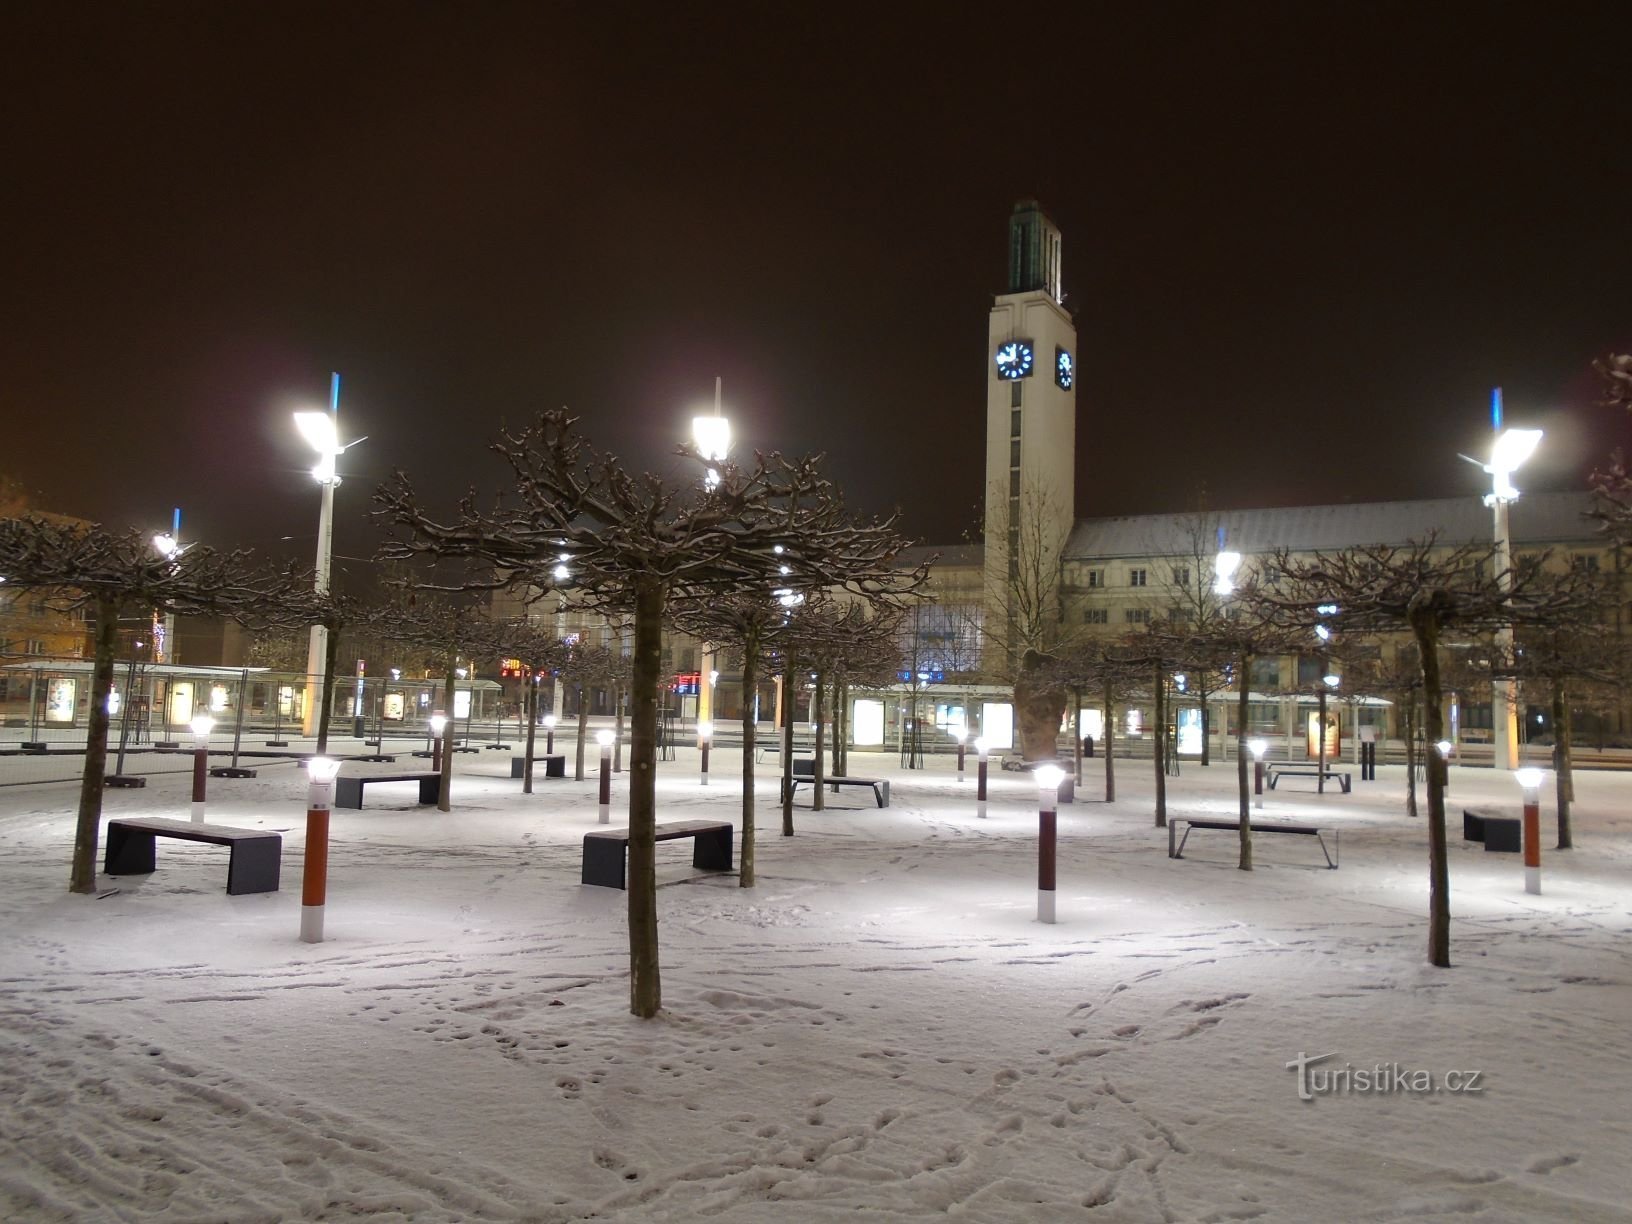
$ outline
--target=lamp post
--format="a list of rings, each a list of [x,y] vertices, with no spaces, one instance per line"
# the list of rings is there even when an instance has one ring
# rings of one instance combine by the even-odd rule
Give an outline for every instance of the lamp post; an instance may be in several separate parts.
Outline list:
[[[307,763],[309,777],[306,843],[303,868],[300,941],[310,943],[322,942],[325,910],[330,812],[334,790],[334,782],[340,767],[340,761],[324,757],[313,757]]]
[[[977,768],[977,817],[984,819],[987,815],[988,763],[988,742],[983,736],[973,741],[978,755]]]
[[[204,823],[205,817],[206,784],[208,773],[208,755],[210,739],[215,720],[210,715],[200,715],[193,718],[189,724],[194,737],[194,753],[192,787],[191,820],[195,823]]]
[[[334,488],[341,482],[336,472],[336,458],[362,438],[344,445],[339,443],[338,406],[340,379],[338,373],[332,373],[329,412],[305,411],[294,413],[295,424],[301,435],[317,454],[318,461],[311,474],[322,488],[314,585],[316,595],[325,596],[330,588]],[[317,733],[326,667],[327,628],[315,623],[310,630],[307,675],[307,698],[302,732],[309,736]]]
[[[701,721],[697,727],[697,731],[701,756],[701,785],[707,786],[709,781],[709,759],[710,743],[713,731],[713,724],[708,721]]]
[[[1537,895],[1541,893],[1541,856],[1539,822],[1540,789],[1545,777],[1545,770],[1527,766],[1514,772],[1523,793],[1523,814],[1522,827],[1525,874],[1525,892]]]
[[[1264,777],[1265,773],[1264,758],[1268,748],[1267,739],[1255,738],[1248,741],[1247,746],[1254,758],[1254,806],[1260,810],[1263,806]]]
[[[1512,482],[1512,475],[1534,452],[1544,433],[1537,429],[1503,429],[1501,388],[1494,388],[1492,395],[1492,423],[1496,434],[1488,464],[1462,455],[1492,477],[1492,490],[1483,500],[1494,511],[1494,563],[1498,583],[1505,596],[1512,589],[1511,545],[1508,506],[1521,495]],[[1515,687],[1512,678],[1499,678],[1493,683],[1493,712],[1494,768],[1512,770],[1518,766],[1518,721],[1515,708]],[[1511,659],[1514,644],[1512,626],[1502,626],[1495,634],[1499,666]]]
[[[158,640],[152,654],[152,661],[156,663],[175,664],[174,623],[174,613],[167,610],[161,624],[155,617],[155,636]],[[157,551],[168,559],[173,560],[186,550],[180,542],[181,509],[177,506],[173,511],[172,527],[170,532],[156,534],[151,541]]]
[[[1043,765],[1033,771],[1039,795],[1039,842],[1037,919],[1042,923],[1055,924],[1057,813],[1058,791],[1065,775],[1063,770],[1053,765]]]
[[[557,716],[552,713],[544,716],[543,721],[546,731],[546,755],[554,755],[554,744],[555,730],[557,723]]]
[[[965,758],[967,742],[967,730],[960,727],[956,733],[957,747],[957,780],[960,785],[964,782],[965,766]]]
[[[1435,746],[1442,762],[1440,774],[1441,794],[1448,794],[1449,767],[1451,756],[1454,746],[1450,740],[1442,740],[1437,742]]]
[[[598,801],[599,805],[598,818],[601,824],[610,824],[611,753],[614,735],[610,730],[602,730],[597,733],[597,740],[600,746],[600,768]]]

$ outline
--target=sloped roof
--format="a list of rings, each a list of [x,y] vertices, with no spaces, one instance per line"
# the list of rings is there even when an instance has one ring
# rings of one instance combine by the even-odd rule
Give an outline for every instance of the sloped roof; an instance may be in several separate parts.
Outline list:
[[[1078,520],[1063,553],[1068,560],[1193,554],[1192,535],[1198,524],[1210,535],[1223,527],[1225,548],[1247,554],[1264,553],[1283,546],[1294,551],[1334,550],[1356,545],[1399,545],[1434,533],[1447,545],[1490,542],[1493,534],[1493,513],[1476,497],[1170,514],[1122,516]],[[1594,543],[1597,527],[1584,517],[1592,502],[1587,492],[1525,494],[1510,507],[1510,531],[1515,544]]]

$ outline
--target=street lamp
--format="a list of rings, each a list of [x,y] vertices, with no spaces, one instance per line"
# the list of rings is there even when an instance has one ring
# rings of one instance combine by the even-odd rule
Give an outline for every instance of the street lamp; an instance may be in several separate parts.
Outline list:
[[[725,461],[729,451],[731,438],[729,420],[722,415],[721,398],[721,379],[717,376],[713,414],[695,416],[692,421],[692,436],[696,453],[710,465]],[[714,686],[718,673],[714,666],[716,655],[713,643],[705,641],[702,648],[701,679],[697,713],[700,721],[713,718]],[[721,479],[717,467],[710,466],[705,472],[704,489],[711,491],[717,487]]]
[[[697,731],[701,753],[701,785],[708,786],[710,743],[714,728],[712,722],[706,721],[698,722]]]
[[[433,764],[437,771],[441,771],[443,767],[443,737],[448,721],[447,716],[441,712],[434,712],[426,719],[432,736],[432,758]]]
[[[1523,853],[1525,868],[1525,892],[1537,895],[1541,894],[1539,810],[1540,789],[1545,777],[1545,770],[1533,767],[1526,767],[1515,771],[1515,777],[1523,790]]]
[[[1268,748],[1268,741],[1262,738],[1253,738],[1246,743],[1254,759],[1254,783],[1255,807],[1261,809],[1263,805],[1264,775],[1265,771],[1264,758]]]
[[[324,757],[313,757],[307,763],[309,778],[306,843],[303,870],[300,941],[310,943],[322,942],[325,910],[330,810],[340,761]]]
[[[1034,779],[1038,787],[1040,835],[1039,839],[1037,920],[1051,925],[1055,922],[1057,814],[1058,791],[1066,773],[1055,765],[1043,765],[1034,769]]]
[[[986,819],[987,813],[988,757],[989,742],[985,737],[979,737],[973,742],[978,755],[977,772],[977,817]]]
[[[1521,495],[1512,482],[1512,475],[1535,451],[1544,433],[1536,429],[1504,429],[1502,423],[1502,397],[1500,388],[1494,388],[1492,396],[1492,421],[1496,434],[1488,463],[1460,455],[1492,477],[1492,490],[1483,500],[1494,511],[1494,563],[1498,585],[1506,596],[1512,589],[1511,545],[1508,506]],[[1515,706],[1515,687],[1512,678],[1499,678],[1493,683],[1494,768],[1512,770],[1518,765],[1518,730]],[[1499,667],[1512,657],[1514,643],[1511,625],[1504,625],[1495,633]]]
[[[319,458],[311,473],[322,489],[315,571],[314,591],[319,596],[327,595],[330,587],[334,488],[340,483],[335,460],[349,447],[364,439],[359,438],[343,446],[339,441],[338,406],[340,379],[338,373],[331,373],[330,411],[302,411],[293,414],[296,428]],[[319,709],[325,669],[327,628],[315,623],[310,630],[307,677],[308,698],[304,715],[304,734],[313,735],[318,729]]]
[[[600,747],[599,808],[598,819],[601,824],[610,824],[610,770],[612,745],[615,737],[611,730],[602,730],[597,733],[597,740]]]
[[[206,781],[208,774],[208,754],[211,735],[215,720],[210,715],[200,715],[193,718],[189,724],[194,737],[194,750],[191,819],[194,823],[203,823],[205,818]]]

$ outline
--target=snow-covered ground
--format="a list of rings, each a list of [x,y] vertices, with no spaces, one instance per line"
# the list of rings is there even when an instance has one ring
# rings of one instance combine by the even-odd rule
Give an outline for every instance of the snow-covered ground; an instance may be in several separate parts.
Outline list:
[[[66,894],[74,786],[20,786],[0,792],[0,992],[0,1215],[9,1220],[893,1220],[944,1214],[974,1221],[1632,1220],[1632,964],[1631,774],[1580,776],[1577,850],[1545,856],[1543,896],[1525,894],[1520,861],[1459,840],[1462,802],[1518,803],[1508,777],[1456,770],[1452,785],[1453,970],[1425,965],[1426,833],[1403,814],[1401,769],[1343,795],[1273,792],[1260,818],[1314,820],[1342,828],[1342,868],[1329,872],[1310,838],[1260,836],[1254,873],[1235,870],[1233,833],[1198,832],[1177,862],[1152,824],[1150,765],[1119,762],[1119,802],[1097,803],[1098,760],[1077,805],[1062,808],[1057,926],[1034,921],[1037,816],[1029,782],[998,775],[987,821],[945,758],[906,772],[890,758],[853,755],[850,771],[892,778],[891,808],[849,790],[824,814],[799,809],[797,836],[781,838],[772,782],[761,780],[758,887],[692,871],[688,842],[659,846],[665,1012],[649,1022],[629,1016],[624,894],[579,885],[581,835],[596,827],[594,782],[543,780],[525,797],[499,752],[458,758],[453,813],[417,807],[412,784],[369,788],[365,810],[334,813],[326,943],[298,943],[305,775],[282,764],[249,781],[212,780],[211,821],[284,833],[283,891],[227,897],[224,849],[160,840],[155,874],[104,880],[102,900]],[[1310,1071],[1398,1064],[1402,1072],[1480,1072],[1474,1092],[1330,1091],[1303,1102],[1289,1061],[1332,1053]],[[734,754],[715,752],[713,785],[701,789],[686,752],[659,777],[662,818],[737,817]],[[1233,768],[1187,766],[1170,791],[1174,815],[1233,809]],[[185,776],[107,795],[106,814],[187,815]]]

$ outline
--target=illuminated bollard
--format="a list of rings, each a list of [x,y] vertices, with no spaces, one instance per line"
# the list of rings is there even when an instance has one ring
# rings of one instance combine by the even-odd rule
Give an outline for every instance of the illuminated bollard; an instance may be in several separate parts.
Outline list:
[[[710,743],[713,730],[712,722],[705,720],[698,723],[697,729],[701,754],[701,775],[700,784],[706,787],[709,783],[709,761]]]
[[[1056,858],[1058,790],[1065,776],[1064,771],[1055,765],[1043,765],[1034,769],[1034,779],[1038,787],[1040,809],[1039,814],[1038,886],[1037,920],[1052,925],[1056,920]]]
[[[309,777],[306,844],[303,870],[300,938],[302,942],[315,943],[323,941],[330,812],[335,785],[334,781],[340,767],[340,761],[315,756],[307,762]]]
[[[210,738],[215,720],[208,715],[200,715],[191,720],[190,725],[195,741],[193,768],[191,808],[191,820],[195,823],[205,822],[206,788],[208,773],[208,755]]]
[[[1255,738],[1248,741],[1247,746],[1254,758],[1254,806],[1259,809],[1263,809],[1263,799],[1265,770],[1264,757],[1268,748],[1268,742],[1262,738]]]
[[[957,780],[960,785],[965,781],[965,761],[967,734],[965,729],[961,728],[956,732],[957,746]]]
[[[610,824],[611,764],[611,751],[615,736],[611,730],[603,730],[597,733],[597,740],[600,746],[599,815],[599,824]]]
[[[1545,777],[1545,770],[1531,767],[1515,771],[1515,777],[1523,791],[1523,811],[1522,830],[1526,893],[1539,895],[1541,891],[1541,853],[1539,820],[1540,788]]]
[[[975,745],[978,754],[977,773],[977,816],[984,819],[987,815],[988,766],[988,742],[983,738],[976,738]]]
[[[554,741],[557,719],[554,714],[546,714],[543,719],[543,723],[546,730],[546,755],[554,755]]]

